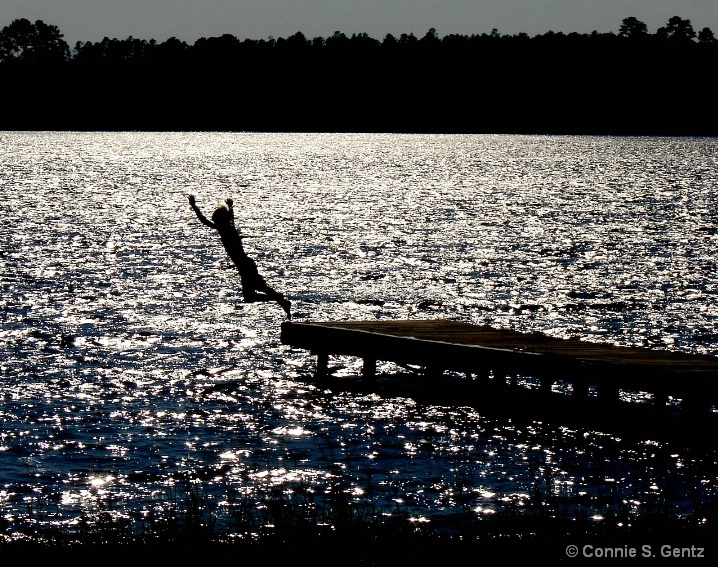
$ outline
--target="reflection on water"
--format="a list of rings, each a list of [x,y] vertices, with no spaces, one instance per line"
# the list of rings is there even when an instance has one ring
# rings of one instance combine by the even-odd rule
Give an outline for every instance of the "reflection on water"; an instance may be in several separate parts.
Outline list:
[[[101,509],[132,515],[163,509],[184,483],[197,481],[223,521],[238,498],[258,505],[276,489],[320,502],[335,490],[384,514],[407,513],[413,520],[440,523],[468,510],[477,516],[529,508],[541,495],[565,498],[571,506],[601,516],[606,499],[636,510],[666,508],[684,515],[715,506],[718,469],[714,454],[667,445],[653,438],[631,443],[604,432],[575,430],[524,419],[497,419],[470,407],[433,405],[413,399],[327,389],[310,382],[314,362],[309,354],[280,345],[281,308],[273,304],[242,304],[237,277],[214,232],[199,226],[185,199],[193,192],[204,211],[232,195],[247,249],[270,284],[288,293],[298,320],[437,317],[619,344],[718,354],[716,141],[712,139],[203,133],[0,133],[0,262],[2,277],[0,503],[10,525],[25,516],[30,506],[45,511],[44,521],[67,524],[86,512]],[[336,375],[358,375],[361,360],[334,360]]]

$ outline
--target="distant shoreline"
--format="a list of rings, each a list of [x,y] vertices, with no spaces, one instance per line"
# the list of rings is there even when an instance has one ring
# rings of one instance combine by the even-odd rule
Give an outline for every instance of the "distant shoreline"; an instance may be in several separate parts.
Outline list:
[[[364,34],[308,39],[301,33],[271,41],[240,40],[232,35],[199,40],[191,46],[175,38],[162,43],[131,38],[76,43],[71,53],[58,28],[20,19],[2,29],[0,47],[0,80],[10,87],[8,108],[0,117],[0,130],[109,131],[209,131],[529,134],[664,136],[718,136],[718,113],[716,109],[718,42],[709,28],[695,32],[689,21],[676,17],[655,34],[648,34],[644,23],[626,17],[618,34],[549,33],[539,36],[489,34],[439,37],[433,28],[422,37],[407,34],[378,41]],[[24,45],[24,28],[36,29],[38,39],[32,45]]]

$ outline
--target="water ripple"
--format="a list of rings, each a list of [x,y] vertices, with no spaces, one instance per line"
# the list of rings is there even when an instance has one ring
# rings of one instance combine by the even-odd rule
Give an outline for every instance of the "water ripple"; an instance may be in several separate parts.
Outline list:
[[[715,503],[716,459],[674,452],[649,442],[629,445],[607,434],[490,419],[470,407],[449,407],[402,397],[326,389],[311,381],[312,357],[279,344],[282,310],[271,304],[243,304],[236,275],[215,235],[197,223],[185,201],[191,192],[205,211],[232,195],[247,249],[269,282],[292,298],[296,320],[438,317],[610,343],[718,355],[716,140],[706,139],[498,136],[445,136],[213,133],[92,133],[4,132],[0,137],[0,265],[2,283],[0,468],[3,472],[2,507],[20,517],[30,500],[67,520],[106,501],[131,511],[164,501],[169,487],[198,478],[216,503],[233,493],[257,497],[277,485],[323,491],[342,478],[348,495],[360,502],[372,495],[386,511],[407,510],[416,521],[442,522],[467,509],[478,515],[526,507],[541,489],[587,506],[601,494],[621,492],[645,503],[671,492],[670,505],[688,513],[696,495]],[[361,360],[333,360],[335,374],[350,377],[361,373]],[[379,372],[405,372],[386,364]]]

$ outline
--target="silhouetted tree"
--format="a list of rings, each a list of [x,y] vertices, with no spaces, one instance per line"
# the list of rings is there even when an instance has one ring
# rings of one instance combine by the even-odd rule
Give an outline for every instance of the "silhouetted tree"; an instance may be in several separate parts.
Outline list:
[[[402,33],[399,39],[399,44],[406,47],[412,47],[418,45],[418,40],[413,33],[408,34]]]
[[[353,34],[350,39],[350,42],[353,50],[366,49],[368,53],[369,51],[379,47],[380,43],[375,39],[371,37],[366,33],[360,33],[358,34]]]
[[[419,41],[424,47],[433,47],[437,46],[440,42],[436,29],[432,27],[427,32]]]
[[[182,61],[189,52],[189,45],[185,42],[173,36],[157,46],[155,51],[157,58],[170,63],[177,63]]]
[[[349,43],[349,39],[344,33],[339,31],[335,31],[330,37],[326,38],[325,43],[326,47],[332,49],[332,50],[336,49],[347,48]]]
[[[76,42],[74,49],[74,61],[86,63],[93,62],[118,63],[125,62],[134,62],[141,63],[151,58],[156,47],[156,40],[140,40],[130,36],[125,40],[120,40],[116,38],[110,39],[106,37],[100,42],[95,43],[89,42]]]
[[[382,46],[391,47],[398,45],[398,41],[396,37],[395,36],[391,34],[387,34],[383,40],[382,42]]]
[[[648,34],[648,29],[645,23],[634,17],[628,17],[623,20],[619,30],[619,36],[625,37],[633,39],[646,37]]]
[[[713,32],[710,28],[706,27],[699,31],[698,35],[698,39],[699,43],[715,43],[717,41]]]
[[[311,43],[302,32],[297,32],[285,39],[283,38],[279,38],[276,43],[276,47],[286,50],[288,50],[296,54],[310,47]]]
[[[63,39],[63,35],[57,26],[45,24],[42,20],[37,20],[34,24],[23,18],[14,20],[10,25],[4,27],[0,33],[0,61],[16,60],[26,62],[51,63],[65,62],[69,59],[70,53],[69,46]]]
[[[193,54],[196,59],[203,59],[208,63],[214,60],[227,60],[238,55],[241,47],[241,42],[234,36],[230,34],[225,34],[219,37],[199,38],[192,47]]]
[[[669,19],[667,26],[659,28],[657,31],[657,36],[664,38],[669,39],[678,43],[686,43],[691,41],[696,37],[696,33],[693,28],[690,20],[674,16]]]

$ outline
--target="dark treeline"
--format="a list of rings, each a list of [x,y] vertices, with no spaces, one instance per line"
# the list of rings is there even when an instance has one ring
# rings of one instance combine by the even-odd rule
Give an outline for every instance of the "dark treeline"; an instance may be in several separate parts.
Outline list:
[[[551,32],[531,37],[526,34],[439,35],[433,28],[420,38],[412,34],[388,35],[380,41],[363,34],[310,38],[299,32],[285,39],[241,40],[231,35],[198,39],[192,46],[174,37],[161,43],[133,38],[78,43],[70,50],[57,26],[17,19],[0,31],[0,78],[5,96],[5,111],[0,116],[0,129],[101,130],[227,130],[288,131],[607,134],[628,135],[718,135],[718,42],[709,27],[696,32],[689,20],[674,17],[653,35],[636,17],[624,18],[617,33],[568,34]]]

